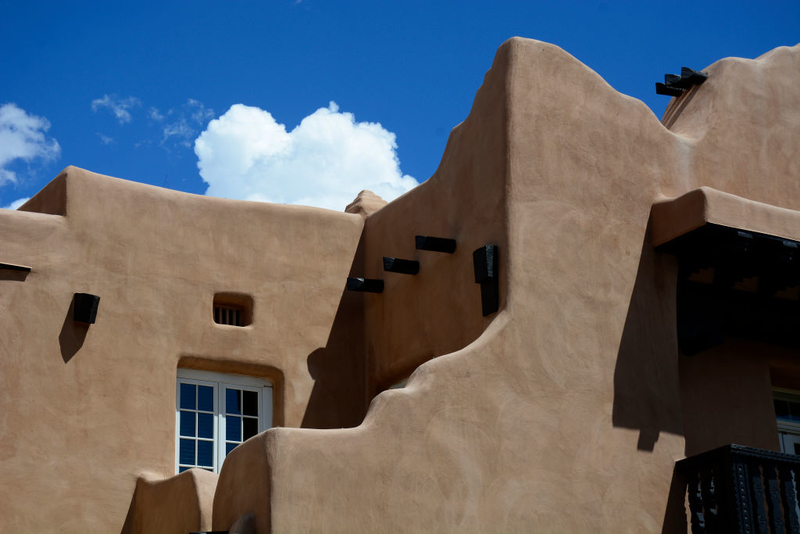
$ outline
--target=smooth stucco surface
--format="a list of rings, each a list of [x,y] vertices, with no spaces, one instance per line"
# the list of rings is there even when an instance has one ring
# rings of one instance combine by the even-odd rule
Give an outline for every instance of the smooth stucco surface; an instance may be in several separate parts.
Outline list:
[[[164,479],[157,475],[145,474],[138,479],[128,515],[122,530],[122,534],[142,534],[176,532],[207,531],[211,530],[211,512],[213,508],[213,501],[218,475],[199,469],[192,469],[170,478]]]
[[[723,60],[709,67],[710,78],[681,110],[670,109],[672,132],[663,126],[641,102],[617,93],[592,71],[555,46],[515,38],[501,47],[468,119],[453,131],[441,167],[430,181],[366,219],[366,270],[387,250],[411,254],[405,236],[425,228],[441,228],[469,243],[492,241],[501,246],[503,307],[484,331],[466,284],[440,297],[436,320],[427,313],[432,304],[421,280],[387,281],[387,294],[367,302],[367,341],[377,347],[370,360],[373,380],[389,379],[422,359],[417,343],[432,352],[478,338],[464,348],[419,366],[405,389],[386,391],[374,399],[364,424],[355,429],[325,431],[285,429],[268,430],[263,446],[252,448],[225,465],[219,483],[248,469],[251,456],[266,455],[262,478],[270,481],[268,502],[249,502],[249,507],[271,513],[269,523],[259,522],[259,530],[282,532],[547,531],[652,531],[685,529],[685,518],[669,499],[675,461],[686,453],[680,388],[681,373],[675,328],[676,261],[654,251],[647,230],[652,203],[706,186],[792,210],[800,203],[793,172],[800,139],[797,102],[800,49],[779,49],[756,61]],[[738,441],[774,447],[772,421],[737,434]],[[214,527],[224,528],[246,509],[230,509],[231,495],[215,502]],[[443,258],[436,265],[446,286],[460,273]],[[755,85],[743,94],[726,76],[742,79],[744,70]],[[762,417],[769,385],[762,382],[761,401],[748,413]],[[401,238],[393,212],[412,212]],[[749,112],[771,107],[770,121],[753,122]],[[459,203],[475,207],[461,211],[442,194],[459,195]],[[414,211],[412,205],[438,205],[439,209]],[[449,317],[457,317],[462,326],[454,330]],[[406,303],[389,310],[389,301]],[[752,91],[763,99],[754,106]]]
[[[654,246],[659,246],[706,224],[715,224],[800,241],[800,211],[782,208],[746,199],[707,187],[702,187],[673,199],[667,199],[654,203],[652,211],[651,228],[652,242]]]
[[[0,211],[1,261],[30,265],[33,271],[23,280],[0,280],[0,340],[0,457],[4,466],[0,489],[0,531],[40,532],[49,531],[120,531],[140,473],[147,471],[167,478],[175,473],[175,418],[176,372],[179,366],[268,377],[275,386],[275,425],[300,426],[305,418],[336,426],[357,425],[365,410],[363,366],[352,356],[346,368],[329,368],[324,379],[330,384],[322,401],[312,399],[317,383],[310,369],[311,356],[325,348],[338,309],[351,304],[344,287],[362,231],[363,217],[312,208],[213,199],[180,193],[111,178],[70,167],[39,195],[59,194],[63,216],[24,211]],[[242,328],[214,324],[212,313],[213,297],[218,291],[253,296],[253,324]],[[86,327],[73,322],[70,307],[76,291],[100,295],[96,324]],[[57,205],[52,199],[35,196],[23,209]]]

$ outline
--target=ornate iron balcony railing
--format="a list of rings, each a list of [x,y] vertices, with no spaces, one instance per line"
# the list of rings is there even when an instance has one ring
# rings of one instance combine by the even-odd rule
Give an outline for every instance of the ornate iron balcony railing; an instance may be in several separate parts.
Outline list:
[[[692,534],[732,533],[773,534],[788,532],[800,534],[800,525],[797,490],[800,473],[800,456],[779,453],[771,451],[737,445],[727,445],[677,462],[676,468],[687,484]]]

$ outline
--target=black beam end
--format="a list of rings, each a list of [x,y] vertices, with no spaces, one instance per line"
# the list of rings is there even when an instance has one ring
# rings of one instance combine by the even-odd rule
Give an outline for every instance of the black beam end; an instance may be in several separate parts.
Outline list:
[[[683,95],[684,90],[661,83],[656,83],[656,92],[658,95],[662,95],[676,97]]]
[[[492,279],[497,278],[497,255],[498,247],[495,245],[486,245],[477,249],[473,253],[473,265],[474,269],[475,283],[482,283]]]
[[[454,239],[417,235],[415,238],[416,249],[450,254],[454,253],[456,246],[456,240]]]
[[[484,317],[496,312],[499,308],[499,283],[498,260],[498,247],[495,245],[486,245],[477,249],[473,253],[473,262],[475,282],[480,284],[481,288],[481,295],[482,313]]]
[[[384,286],[383,280],[377,279],[369,279],[358,277],[348,277],[346,289],[350,291],[376,293],[382,293]]]
[[[696,71],[687,67],[681,67],[681,83],[687,83],[690,85],[700,85],[705,82],[708,78],[708,74],[698,71]]]
[[[664,84],[656,83],[656,90],[657,94],[672,96],[679,96],[687,89],[696,85],[700,85],[706,81],[708,77],[706,73],[695,71],[686,67],[682,67],[681,71],[681,75],[665,74],[664,79]]]
[[[6,270],[19,272],[30,273],[32,268],[27,266],[7,263],[0,263],[0,270]]]
[[[384,271],[404,274],[415,275],[419,272],[419,262],[414,260],[410,260],[388,257],[383,257],[383,265]]]
[[[88,324],[95,324],[100,297],[99,296],[86,293],[75,293],[73,300],[73,321]]]

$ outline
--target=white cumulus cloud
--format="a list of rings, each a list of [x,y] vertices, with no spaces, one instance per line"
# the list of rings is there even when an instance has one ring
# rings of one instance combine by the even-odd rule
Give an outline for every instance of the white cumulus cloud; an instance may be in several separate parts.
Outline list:
[[[8,205],[3,207],[3,209],[17,210],[15,209],[17,209],[30,199],[30,197],[26,197],[18,199],[12,202]]]
[[[135,107],[141,105],[140,99],[132,96],[125,98],[120,98],[115,94],[106,94],[102,97],[92,101],[91,106],[92,110],[96,112],[100,109],[106,108],[116,117],[120,124],[128,123],[132,120],[130,110]]]
[[[208,185],[207,195],[229,198],[315,206],[342,211],[362,189],[368,189],[389,201],[419,184],[413,177],[402,174],[397,154],[396,136],[377,123],[356,122],[352,113],[340,112],[336,103],[331,102],[328,108],[321,108],[305,118],[290,133],[267,112],[259,108],[236,104],[220,117],[211,121],[194,143],[200,175]]]
[[[60,154],[60,146],[56,140],[45,135],[51,126],[47,119],[29,114],[12,102],[0,106],[0,185],[11,182],[15,183],[17,179],[16,173],[8,169],[7,165],[13,161],[19,159],[29,162],[35,158],[54,159]]]

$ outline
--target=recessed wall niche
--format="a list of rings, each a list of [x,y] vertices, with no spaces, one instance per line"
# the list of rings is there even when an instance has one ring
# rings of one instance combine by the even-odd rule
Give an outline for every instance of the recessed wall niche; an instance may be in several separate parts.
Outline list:
[[[214,294],[213,307],[213,319],[216,324],[243,327],[252,324],[253,312],[253,298],[249,295],[238,293],[224,292]]]

